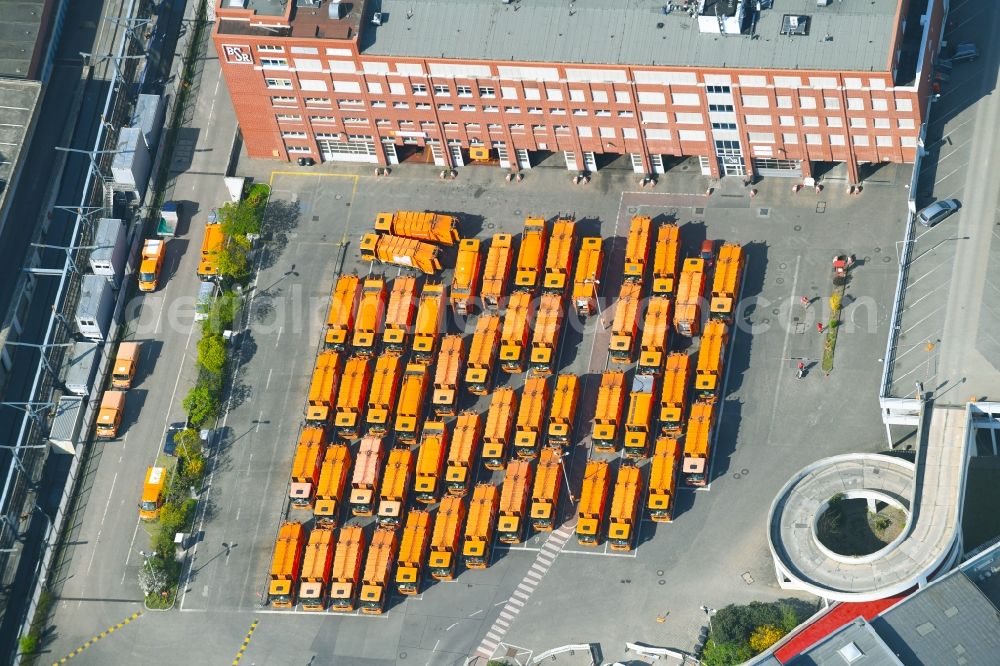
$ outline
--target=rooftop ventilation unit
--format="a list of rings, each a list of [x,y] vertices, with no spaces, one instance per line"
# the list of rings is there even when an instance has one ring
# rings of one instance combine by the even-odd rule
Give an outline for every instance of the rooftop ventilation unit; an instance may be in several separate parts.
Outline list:
[[[246,0],[226,0],[225,5],[228,8],[235,8],[246,9]]]
[[[296,7],[301,8],[318,8],[321,4],[322,0],[296,0]]]
[[[782,19],[780,34],[792,36],[803,36],[808,35],[810,19],[810,17],[805,15],[789,15],[785,14]]]

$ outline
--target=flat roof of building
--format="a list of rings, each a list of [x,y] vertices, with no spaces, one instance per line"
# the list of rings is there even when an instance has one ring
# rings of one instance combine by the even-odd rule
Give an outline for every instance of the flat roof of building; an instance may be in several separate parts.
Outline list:
[[[8,188],[32,119],[40,93],[40,86],[37,82],[0,79],[0,210],[3,210],[8,192]]]
[[[755,18],[756,0],[747,1],[743,35],[700,33],[698,15],[677,8],[665,14],[666,0],[515,0],[507,4],[500,0],[385,0],[368,4],[359,47],[365,55],[499,61],[713,67],[887,72],[899,0],[836,1],[825,7],[817,6],[816,0],[775,0]],[[805,34],[781,35],[786,16],[807,17]],[[370,21],[376,9],[383,14],[381,26]]]
[[[14,78],[28,78],[34,53],[45,13],[46,0],[0,0],[0,14],[3,18],[0,22],[0,76]]]

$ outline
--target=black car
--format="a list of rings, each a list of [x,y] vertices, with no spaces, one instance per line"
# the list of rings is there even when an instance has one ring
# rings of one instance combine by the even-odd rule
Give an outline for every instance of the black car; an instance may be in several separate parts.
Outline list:
[[[187,428],[184,423],[174,423],[167,427],[163,453],[170,456],[176,456],[176,443],[175,439],[177,434]]]

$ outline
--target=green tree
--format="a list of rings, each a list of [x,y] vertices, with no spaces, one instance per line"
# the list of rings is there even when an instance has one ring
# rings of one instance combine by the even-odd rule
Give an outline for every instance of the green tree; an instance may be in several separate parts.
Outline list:
[[[705,644],[701,658],[701,663],[707,666],[735,666],[749,660],[754,655],[748,645],[736,645],[729,643],[718,643],[710,639]]]
[[[231,328],[242,301],[241,297],[233,291],[225,291],[213,302],[203,326],[203,332],[209,333],[220,334],[225,330]]]
[[[35,653],[38,648],[39,639],[37,635],[31,634],[29,634],[24,636],[19,639],[19,652],[26,655]]]
[[[192,425],[199,426],[211,418],[217,415],[220,404],[219,394],[213,391],[204,383],[200,382],[192,388],[184,399],[182,403]]]
[[[224,235],[231,237],[245,237],[249,234],[259,234],[261,228],[259,207],[254,205],[248,199],[237,203],[227,203],[217,212]]]
[[[226,343],[222,336],[217,334],[206,334],[198,341],[197,363],[208,372],[217,375],[222,373],[226,360]]]
[[[186,428],[175,435],[174,440],[176,447],[176,453],[179,458],[185,458],[194,455],[202,455],[202,446],[199,431],[194,428]]]
[[[220,250],[216,259],[219,275],[237,282],[245,280],[250,275],[249,252],[249,244],[245,239],[241,240],[237,237],[230,237]]]
[[[751,634],[749,641],[750,648],[756,653],[762,652],[773,645],[784,636],[786,632],[776,626],[768,624],[757,627]]]

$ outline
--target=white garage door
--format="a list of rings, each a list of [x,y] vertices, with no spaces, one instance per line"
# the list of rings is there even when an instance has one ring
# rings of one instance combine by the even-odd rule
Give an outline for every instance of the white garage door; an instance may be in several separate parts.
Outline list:
[[[798,178],[802,176],[801,164],[800,160],[762,158],[754,158],[753,161],[754,170],[757,175],[764,177],[787,177]]]
[[[377,163],[376,148],[374,141],[366,137],[358,137],[352,136],[346,141],[336,141],[325,139],[317,139],[323,161],[361,162],[368,163]]]

